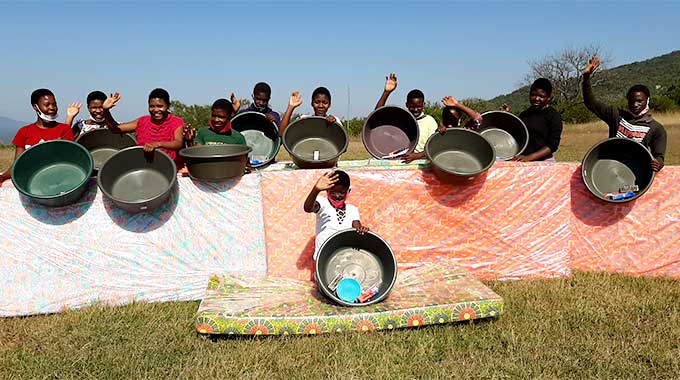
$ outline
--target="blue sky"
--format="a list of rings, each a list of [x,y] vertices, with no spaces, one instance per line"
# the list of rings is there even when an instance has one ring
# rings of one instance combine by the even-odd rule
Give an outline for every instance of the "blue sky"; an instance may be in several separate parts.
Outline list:
[[[28,101],[31,90],[44,86],[54,90],[64,116],[67,102],[83,101],[90,90],[121,91],[122,98],[113,115],[122,121],[145,115],[148,91],[158,86],[168,89],[172,98],[190,104],[208,104],[234,90],[241,97],[250,97],[254,83],[265,80],[273,86],[272,107],[284,112],[291,91],[299,88],[305,100],[299,111],[310,112],[309,99],[315,86],[327,86],[333,94],[332,113],[342,117],[366,115],[373,107],[382,90],[386,73],[397,72],[400,84],[388,103],[403,104],[406,93],[413,88],[421,88],[429,101],[445,96],[490,98],[513,90],[528,70],[528,62],[571,46],[600,45],[612,55],[615,65],[641,60],[680,48],[680,2],[422,2],[413,0],[401,2],[248,2],[210,3],[206,2],[140,3],[31,2],[17,3],[0,2],[0,73],[0,115],[29,122],[35,118]],[[347,86],[352,104],[347,108]]]

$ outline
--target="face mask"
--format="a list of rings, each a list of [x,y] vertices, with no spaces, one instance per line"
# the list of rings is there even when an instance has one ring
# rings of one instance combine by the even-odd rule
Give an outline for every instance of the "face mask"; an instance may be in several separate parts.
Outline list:
[[[102,124],[106,121],[105,120],[104,118],[100,119],[96,119],[93,117],[91,117],[91,120],[98,124]]]
[[[36,112],[37,116],[41,119],[48,122],[53,122],[57,120],[58,116],[56,113],[54,116],[47,115],[41,112],[37,106],[38,105],[34,105]]]
[[[351,190],[352,189],[348,189],[347,193],[343,199],[341,200],[334,200],[329,193],[327,193],[327,197],[328,199],[330,204],[335,208],[343,208]]]
[[[212,120],[209,120],[209,127],[215,131],[216,131],[219,133],[226,133],[230,131],[231,131],[232,128],[231,121],[227,121],[224,127],[220,130],[216,130],[213,125]]]
[[[648,97],[647,100],[645,108],[638,114],[633,114],[635,117],[639,117],[647,113],[650,109],[649,105],[650,101]]]
[[[253,108],[259,112],[263,112],[267,107],[258,107],[256,104],[255,99],[256,98],[252,97],[253,101],[252,104]]]

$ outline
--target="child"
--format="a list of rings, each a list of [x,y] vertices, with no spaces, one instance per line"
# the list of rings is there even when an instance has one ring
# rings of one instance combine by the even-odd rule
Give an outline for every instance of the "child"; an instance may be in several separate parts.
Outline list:
[[[609,137],[617,137],[631,139],[642,144],[649,149],[653,157],[652,168],[656,173],[663,168],[667,139],[666,129],[653,118],[649,110],[650,91],[646,86],[638,84],[630,88],[626,95],[628,103],[628,110],[620,110],[597,101],[593,93],[590,79],[591,75],[600,65],[600,59],[596,55],[589,62],[583,73],[583,96],[586,107],[595,114],[609,126]]]
[[[462,103],[452,96],[447,96],[442,99],[442,103],[445,107],[442,111],[442,125],[440,125],[438,131],[442,134],[446,133],[446,128],[454,128],[459,126],[461,111],[466,113],[468,115],[469,119],[463,127],[467,129],[478,130],[483,120],[481,115],[477,112],[466,106]]]
[[[37,115],[36,121],[19,129],[12,142],[15,147],[14,161],[18,156],[30,147],[45,141],[62,139],[64,140],[75,141],[69,123],[77,114],[80,107],[79,103],[74,103],[70,104],[67,110],[67,124],[57,123],[58,111],[58,107],[53,93],[48,89],[41,88],[32,92],[30,99],[33,108]],[[4,173],[0,174],[0,186],[5,181],[11,178],[12,163]]]
[[[116,133],[125,133],[136,132],[137,144],[144,147],[145,151],[150,152],[157,148],[168,154],[176,162],[178,171],[183,166],[177,153],[184,145],[185,122],[180,118],[169,113],[170,101],[169,94],[165,89],[158,88],[151,91],[148,98],[149,115],[130,122],[120,124],[114,120],[110,112],[120,99],[120,95],[116,92],[103,103],[104,115],[107,128]]]
[[[237,109],[237,113],[248,112],[258,112],[264,114],[267,119],[271,122],[273,122],[279,127],[281,120],[280,115],[269,107],[269,102],[271,98],[271,88],[266,82],[259,82],[254,87],[252,97],[253,101],[248,108],[241,110]]]
[[[231,120],[234,114],[234,109],[232,103],[226,99],[218,99],[213,104],[211,110],[211,118],[209,122],[209,128],[199,128],[198,131],[190,128],[187,132],[186,140],[190,142],[190,145],[236,144],[241,145],[247,145],[244,136],[236,130],[232,129]]]
[[[425,145],[429,137],[438,131],[438,126],[436,121],[432,116],[427,115],[423,112],[424,104],[424,95],[422,91],[415,89],[407,93],[406,107],[413,115],[417,120],[419,131],[419,140],[413,153],[405,154],[402,158],[403,163],[409,163],[415,160],[425,158]],[[377,109],[384,106],[389,96],[397,87],[397,77],[395,73],[391,73],[386,77],[386,81],[383,93],[374,108]]]
[[[86,100],[87,108],[90,114],[90,119],[79,119],[72,127],[73,134],[76,139],[79,135],[93,130],[106,128],[104,116],[104,110],[102,106],[107,97],[105,93],[101,91],[94,91],[89,93]]]
[[[314,259],[316,260],[319,249],[324,242],[334,233],[345,229],[354,228],[360,235],[370,230],[366,226],[361,225],[358,208],[345,202],[351,189],[349,175],[343,171],[337,170],[333,172],[327,172],[319,178],[307,197],[304,203],[304,211],[308,213],[314,213],[317,215],[316,220],[316,233]],[[320,197],[319,192],[326,191],[326,197]]]
[[[560,143],[563,126],[561,115],[553,108],[549,104],[552,98],[552,84],[548,79],[540,78],[534,81],[530,88],[530,94],[529,98],[531,106],[520,114],[519,116],[526,126],[528,131],[529,136],[527,146],[523,153],[512,158],[513,161],[520,161],[524,162],[533,161],[545,161],[556,162],[552,154],[557,151]]]
[[[327,114],[331,104],[331,95],[328,89],[324,87],[318,87],[313,91],[311,104],[314,111],[314,116],[325,117],[328,124],[337,123],[342,125],[340,119],[332,115]],[[288,107],[284,115],[279,128],[279,134],[282,136],[289,123],[295,109],[302,104],[302,98],[299,91],[294,91],[290,97]],[[302,115],[299,117],[304,118],[309,117],[309,115]]]

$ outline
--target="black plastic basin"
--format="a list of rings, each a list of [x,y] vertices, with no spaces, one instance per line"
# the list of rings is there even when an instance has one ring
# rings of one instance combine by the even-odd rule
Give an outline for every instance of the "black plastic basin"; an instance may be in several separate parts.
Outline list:
[[[107,129],[97,129],[85,133],[79,136],[76,141],[90,152],[94,161],[94,175],[111,156],[120,150],[126,148],[136,146],[136,142],[134,138],[126,134],[117,134],[113,133]]]
[[[291,156],[295,164],[300,168],[329,168],[335,166],[340,156],[347,150],[348,142],[348,137],[346,131],[340,124],[336,123],[328,124],[325,117],[319,117],[313,116],[299,119],[292,123],[285,129],[283,137],[283,144],[285,148]]]
[[[372,156],[379,159],[399,159],[401,155],[413,152],[419,140],[419,128],[415,117],[407,110],[403,108],[395,106],[385,106],[373,111],[366,119],[362,131],[362,140],[365,147]]]
[[[496,155],[491,144],[477,132],[461,128],[449,128],[444,135],[436,133],[429,138],[425,146],[425,151],[428,158],[432,163],[433,172],[444,182],[460,184],[469,183],[492,166],[496,159]]]
[[[231,121],[233,129],[243,134],[247,144],[252,150],[249,155],[250,162],[252,167],[256,168],[264,166],[272,162],[280,150],[281,140],[276,123],[269,121],[262,113],[250,111],[238,114]]]
[[[327,239],[321,247],[315,265],[315,278],[319,288],[323,294],[333,301],[341,305],[354,307],[371,305],[380,302],[386,298],[394,285],[397,277],[397,264],[395,256],[388,243],[376,234],[371,232],[360,235],[353,229],[348,229],[336,233]],[[362,287],[363,292],[372,286],[378,284],[379,294],[375,297],[364,303],[347,302],[342,300],[328,286],[335,278],[339,274],[346,278],[352,278],[358,281]]]
[[[167,200],[176,181],[176,166],[173,160],[165,153],[157,149],[150,153],[144,152],[143,147],[139,146],[123,149],[111,156],[102,167],[98,173],[97,182],[100,189],[115,205],[128,212],[133,213],[152,210],[160,206]]]
[[[179,153],[184,159],[190,176],[195,179],[206,181],[219,181],[242,176],[244,174],[248,158],[248,153],[252,150],[249,146],[227,144],[196,146],[182,149]]]
[[[508,160],[521,153],[525,150],[528,143],[528,131],[523,121],[511,113],[502,111],[490,111],[482,114],[483,121],[479,129],[479,133],[490,142],[494,148],[497,158],[503,160]]]
[[[582,177],[585,185],[592,194],[602,200],[615,203],[629,202],[640,197],[651,187],[655,174],[651,167],[652,155],[644,146],[632,140],[621,138],[611,138],[597,143],[587,152],[582,161]],[[638,190],[633,197],[616,200],[609,198],[607,194],[627,191],[631,186],[637,186]]]
[[[94,165],[92,157],[88,151],[80,145],[66,140],[52,140],[35,145],[23,152],[13,164],[11,178],[18,191],[37,203],[52,207],[59,207],[74,203],[79,199],[85,190]]]

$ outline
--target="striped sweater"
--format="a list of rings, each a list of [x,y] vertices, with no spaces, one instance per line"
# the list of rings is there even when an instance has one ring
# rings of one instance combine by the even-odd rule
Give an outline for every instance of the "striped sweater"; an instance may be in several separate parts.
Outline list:
[[[583,79],[583,92],[584,102],[587,108],[595,114],[609,126],[609,137],[627,138],[633,140],[642,144],[649,149],[653,157],[663,162],[665,155],[667,140],[666,130],[660,123],[653,119],[650,112],[637,117],[627,110],[621,110],[609,105],[599,102],[594,96],[589,75],[585,75]]]

